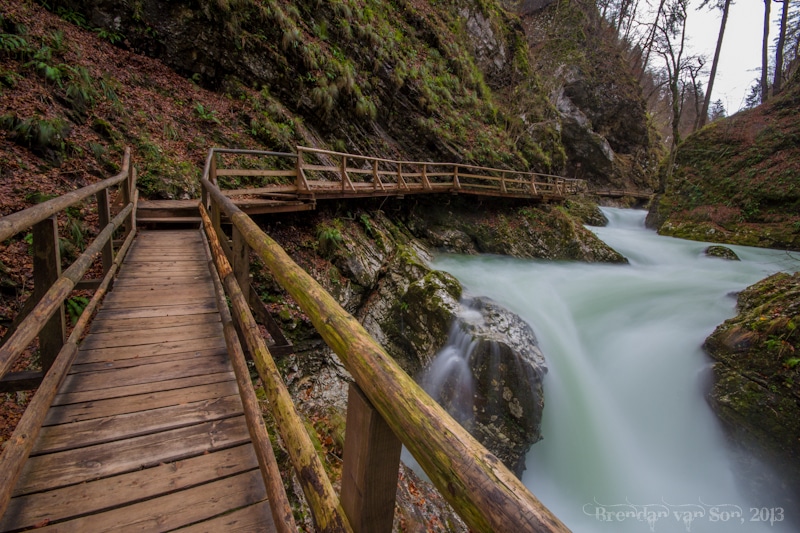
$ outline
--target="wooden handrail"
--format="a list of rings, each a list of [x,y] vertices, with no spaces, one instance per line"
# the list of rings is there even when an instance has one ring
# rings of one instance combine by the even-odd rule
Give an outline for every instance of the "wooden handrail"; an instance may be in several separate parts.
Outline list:
[[[280,246],[267,235],[208,179],[209,170],[205,169],[201,184],[210,201],[227,217],[246,242],[271,272],[274,278],[290,295],[311,320],[317,331],[338,356],[368,399],[419,463],[442,494],[471,528],[476,531],[569,531],[493,454],[481,445],[417,384],[400,367],[349,313],[306,272],[293,261]]]
[[[5,376],[16,358],[30,343],[37,335],[47,321],[59,308],[94,261],[94,256],[101,252],[107,241],[113,238],[114,233],[133,212],[134,204],[130,203],[122,209],[112,221],[100,232],[96,238],[70,267],[62,273],[56,282],[52,285],[26,318],[0,349],[0,377]]]
[[[401,194],[408,192],[458,192],[482,194],[494,190],[498,196],[521,196],[540,197],[548,195],[557,197],[576,193],[587,188],[584,180],[526,171],[502,169],[459,163],[402,161],[315,148],[296,146],[297,154],[249,150],[212,149],[205,167],[210,170],[205,175],[212,183],[216,183],[216,176],[295,176],[294,194],[314,197],[316,192],[328,195],[357,196],[362,193]],[[229,168],[216,170],[216,153],[227,153],[292,158],[295,162],[293,170],[258,170]],[[326,164],[307,163],[304,158],[308,153],[338,159],[338,163],[331,161]],[[307,172],[329,173],[335,178],[331,180],[307,181]],[[368,168],[357,168],[349,165],[353,161],[366,163]],[[381,176],[394,177],[394,183],[381,181]],[[372,187],[362,185],[364,178],[372,180]],[[337,189],[333,190],[330,184],[338,183]],[[516,182],[520,187],[507,187]]]
[[[227,302],[223,281],[233,277],[233,272],[222,251],[205,208],[201,204],[200,211],[204,222],[206,251],[211,259],[209,265],[215,289],[225,339],[238,387],[249,432],[267,493],[269,503],[276,529],[280,533],[295,533],[297,529],[290,504],[284,488],[281,476],[263,417],[260,410],[244,355]],[[230,297],[237,299],[243,298],[241,291]]]
[[[80,316],[66,342],[61,346],[50,367],[45,369],[45,375],[0,456],[0,517],[5,513],[14,488],[35,443],[48,409],[78,350],[78,344],[94,311],[106,293],[135,236],[133,218],[138,196],[135,190],[135,170],[130,165],[130,150],[126,148],[121,174],[0,219],[5,238],[40,223],[60,211],[96,194],[100,219],[105,224],[94,240],[70,267],[66,269],[48,289],[0,349],[0,376],[6,375],[12,363],[30,343],[59,308],[91,265],[97,255],[103,253],[105,276]],[[113,219],[108,220],[107,212],[108,206],[107,189],[127,179],[122,195],[130,200]],[[115,231],[125,223],[131,227],[115,258],[111,246]]]
[[[236,318],[265,387],[281,437],[286,444],[290,458],[312,512],[317,531],[352,531],[342,508],[302,421],[294,406],[291,397],[269,352],[250,311],[249,306],[218,239],[217,232],[204,206],[199,205],[200,213],[216,267],[232,306]],[[213,188],[212,197],[219,189]]]
[[[65,194],[29,208],[0,218],[0,242],[22,231],[26,230],[35,224],[99,192],[123,181],[129,176],[130,154],[130,149],[126,148],[124,153],[122,169],[116,176]]]

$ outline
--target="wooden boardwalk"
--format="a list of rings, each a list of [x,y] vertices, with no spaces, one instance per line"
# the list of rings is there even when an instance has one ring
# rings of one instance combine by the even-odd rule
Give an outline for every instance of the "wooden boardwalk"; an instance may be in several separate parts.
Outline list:
[[[198,531],[274,531],[272,519],[260,470],[252,447],[236,383],[228,358],[206,251],[199,230],[141,232],[127,256],[112,291],[107,295],[53,404],[0,525],[0,532],[37,526],[46,531],[167,530]]]

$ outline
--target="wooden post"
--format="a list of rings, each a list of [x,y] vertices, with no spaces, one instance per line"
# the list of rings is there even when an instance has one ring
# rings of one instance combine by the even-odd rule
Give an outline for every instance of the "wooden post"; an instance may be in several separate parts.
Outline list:
[[[425,189],[430,190],[432,189],[432,187],[427,176],[427,164],[423,163],[422,168],[422,175],[423,185]]]
[[[535,174],[531,174],[531,188],[533,196],[538,194],[536,187],[535,178]]]
[[[397,175],[398,185],[399,187],[402,183],[402,187],[406,190],[409,190],[409,188],[403,177],[402,172],[402,163],[398,161],[397,166]]]
[[[96,194],[99,227],[101,229],[108,225],[111,219],[109,202],[108,189],[104,189]],[[103,248],[102,257],[103,273],[106,274],[110,269],[114,259],[114,254],[113,239],[110,239]]]
[[[249,260],[250,248],[244,239],[237,226],[232,226],[233,248],[232,252],[233,260],[233,271],[238,284],[244,294],[248,296],[250,292],[249,269]]]
[[[209,181],[217,186],[217,169],[216,154],[213,155],[210,162],[209,177]]]
[[[401,443],[384,420],[364,395],[356,384],[351,383],[349,388],[346,430],[343,459],[341,502],[354,533],[390,533],[392,529],[401,447]]]
[[[346,171],[346,156],[342,156],[340,164],[340,175],[342,186],[342,192],[344,192],[346,183],[348,179]]]
[[[120,191],[122,198],[122,206],[123,208],[128,205],[131,201],[131,191],[132,175],[129,168],[128,174],[126,179],[120,183]],[[125,238],[133,229],[133,226],[131,224],[131,219],[125,222],[124,228],[124,234]]]
[[[57,219],[54,215],[33,226],[33,241],[34,255],[33,259],[34,281],[34,297],[37,302],[44,296],[61,275],[61,260],[59,248]],[[42,369],[46,374],[65,342],[66,336],[66,328],[64,308],[63,304],[48,321],[39,333],[39,345]]]
[[[373,190],[377,192],[378,186],[378,185],[380,181],[378,173],[378,164],[377,160],[373,160],[372,170],[373,176]],[[383,185],[381,183],[381,189],[383,189]]]
[[[502,194],[507,194],[506,181],[505,183],[506,178],[506,174],[507,173],[503,172],[501,177],[500,186],[500,190]]]
[[[454,165],[454,169],[453,186],[455,190],[459,190],[462,188],[461,187],[459,179],[459,167],[456,165]]]

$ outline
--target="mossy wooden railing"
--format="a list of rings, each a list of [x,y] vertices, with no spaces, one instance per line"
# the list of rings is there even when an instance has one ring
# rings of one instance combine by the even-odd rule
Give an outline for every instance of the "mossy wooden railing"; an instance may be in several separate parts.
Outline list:
[[[235,189],[237,193],[278,195],[289,194],[319,198],[337,198],[436,193],[469,194],[547,200],[558,200],[587,190],[586,181],[541,173],[500,169],[455,163],[401,161],[298,146],[296,154],[239,150],[218,150],[216,154],[250,155],[272,160],[279,168],[217,168],[217,158],[211,159],[208,177],[215,184],[218,178],[237,180],[241,178],[264,178],[272,183],[260,187]]]
[[[77,352],[79,342],[95,309],[105,294],[135,235],[135,216],[137,200],[135,168],[130,164],[130,151],[126,149],[121,170],[116,176],[71,192],[16,213],[0,218],[0,242],[30,229],[32,235],[34,290],[7,333],[0,350],[0,376],[3,390],[38,388],[0,456],[0,517],[5,511],[13,489],[35,442],[47,411]],[[100,229],[96,237],[67,269],[61,271],[57,214],[95,195]],[[81,314],[67,339],[64,303],[73,291],[81,287],[94,288],[95,292]],[[10,369],[38,335],[42,373],[9,373]],[[102,258],[103,278],[85,283],[80,282],[99,254]],[[109,189],[119,185],[120,210],[111,218]],[[121,227],[123,232],[121,245],[115,253],[114,236]]]
[[[350,314],[246,215],[213,183],[216,151],[211,150],[201,180],[203,191],[202,213],[208,205],[211,216],[204,215],[206,232],[211,242],[220,242],[214,260],[223,265],[222,256],[229,258],[234,266],[220,271],[237,320],[267,390],[272,413],[312,511],[318,531],[390,532],[399,468],[400,442],[406,446],[438,489],[473,531],[569,531],[495,456],[483,447],[417,384],[399,366]],[[238,282],[246,283],[252,251],[307,315],[322,338],[339,357],[355,381],[349,393],[341,494],[335,493],[269,353],[256,330]],[[232,226],[232,244],[221,230],[223,214]]]

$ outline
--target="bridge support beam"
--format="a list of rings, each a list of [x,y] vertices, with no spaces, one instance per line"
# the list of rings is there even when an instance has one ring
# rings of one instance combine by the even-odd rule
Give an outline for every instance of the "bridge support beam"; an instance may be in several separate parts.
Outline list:
[[[385,421],[356,384],[351,383],[349,390],[343,461],[341,503],[355,533],[390,533],[392,528],[401,449],[401,443]]]

